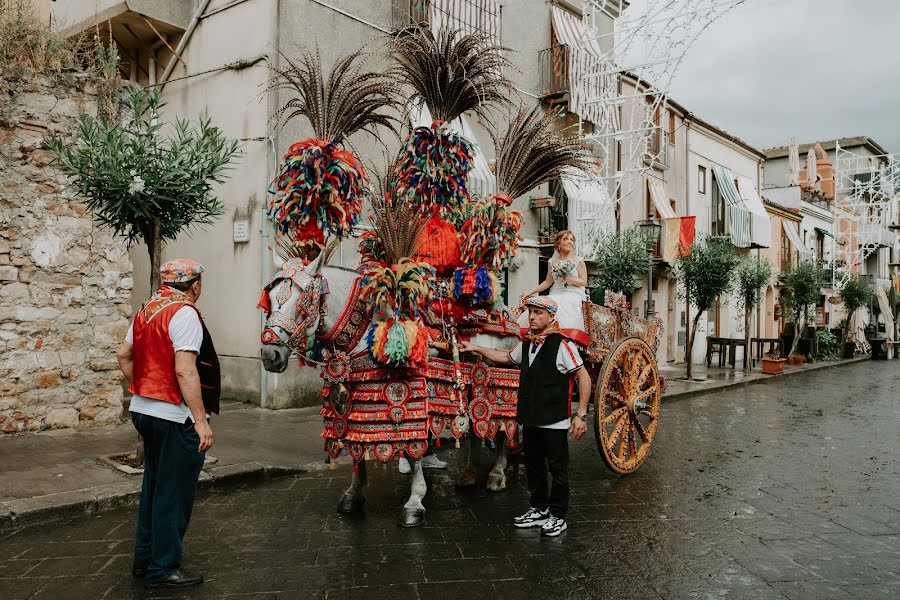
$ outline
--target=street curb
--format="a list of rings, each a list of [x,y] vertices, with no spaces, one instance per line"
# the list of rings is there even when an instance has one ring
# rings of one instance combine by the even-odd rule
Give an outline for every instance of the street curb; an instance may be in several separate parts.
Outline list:
[[[776,381],[782,378],[805,374],[820,370],[846,366],[871,360],[871,357],[859,357],[851,359],[846,359],[841,361],[818,363],[802,370],[789,371],[774,375],[768,375],[745,381],[736,381],[714,385],[710,387],[685,391],[673,394],[664,394],[661,399],[665,402],[675,401],[735,388],[748,386],[771,381]]]
[[[44,524],[66,519],[89,515],[138,504],[141,485],[141,477],[132,477],[125,481],[89,488],[9,501],[0,503],[0,533],[28,525]],[[198,490],[208,489],[305,473],[303,468],[272,465],[256,462],[248,462],[215,467],[202,471],[198,483]]]

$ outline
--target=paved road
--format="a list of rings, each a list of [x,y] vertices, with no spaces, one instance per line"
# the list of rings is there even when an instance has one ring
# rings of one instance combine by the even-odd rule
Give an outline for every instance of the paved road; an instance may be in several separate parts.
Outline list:
[[[451,482],[460,457],[452,449],[439,451],[453,463],[449,472],[429,475],[428,525],[414,530],[398,529],[395,518],[407,492],[407,479],[390,466],[373,468],[364,518],[340,518],[333,508],[349,476],[349,468],[206,493],[197,504],[186,547],[186,567],[202,571],[209,581],[188,592],[148,593],[129,575],[133,513],[127,509],[66,523],[20,530],[0,539],[0,598],[320,598],[456,599],[475,598],[629,598],[653,600],[659,598],[836,598],[900,598],[900,413],[900,370],[895,363],[870,362],[666,404],[653,455],[638,473],[622,479],[605,470],[590,438],[573,448],[573,496],[569,531],[555,541],[513,529],[507,522],[527,505],[524,475],[517,461],[509,467],[509,491],[496,495],[478,491],[457,495]]]

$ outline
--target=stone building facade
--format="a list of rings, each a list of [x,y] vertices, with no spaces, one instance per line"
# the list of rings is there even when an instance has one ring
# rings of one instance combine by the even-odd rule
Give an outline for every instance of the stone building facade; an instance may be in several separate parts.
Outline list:
[[[96,228],[85,202],[66,191],[64,177],[51,166],[52,158],[42,141],[56,135],[72,136],[77,115],[96,113],[96,87],[88,75],[72,73],[48,75],[0,70],[0,429],[5,433],[52,428],[83,428],[120,422],[123,409],[122,381],[115,358],[116,348],[126,333],[131,312],[132,264],[124,241]]]

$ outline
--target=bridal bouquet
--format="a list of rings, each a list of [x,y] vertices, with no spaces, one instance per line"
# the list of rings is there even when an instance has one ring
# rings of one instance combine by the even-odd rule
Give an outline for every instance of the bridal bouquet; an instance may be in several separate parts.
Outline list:
[[[567,261],[556,261],[551,267],[551,271],[555,281],[564,283],[567,277],[571,276],[576,266],[574,263]]]

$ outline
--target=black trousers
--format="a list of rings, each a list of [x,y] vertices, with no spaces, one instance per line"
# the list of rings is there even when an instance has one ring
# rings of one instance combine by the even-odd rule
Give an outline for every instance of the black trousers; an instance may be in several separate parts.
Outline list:
[[[530,493],[530,506],[539,509],[549,509],[552,515],[564,519],[567,512],[570,494],[568,471],[569,458],[568,445],[568,429],[548,429],[525,425],[523,433],[526,472]],[[548,468],[550,475],[549,488],[547,476]]]
[[[132,413],[133,424],[144,440],[145,460],[143,482],[140,499],[134,557],[136,565],[146,565],[146,577],[148,581],[165,578],[181,566],[183,539],[190,520],[195,496],[198,478],[206,455],[198,452],[199,438],[191,422],[177,423],[138,413]]]

